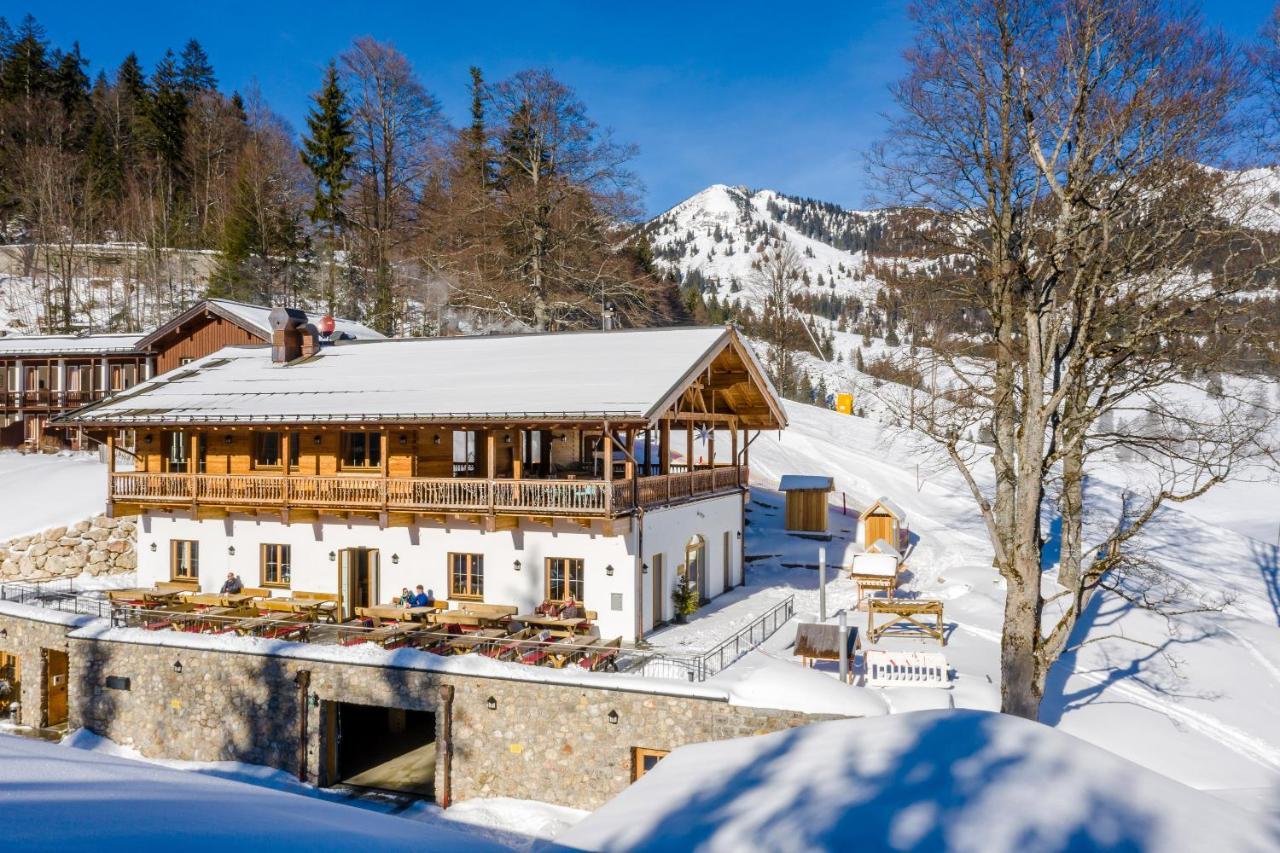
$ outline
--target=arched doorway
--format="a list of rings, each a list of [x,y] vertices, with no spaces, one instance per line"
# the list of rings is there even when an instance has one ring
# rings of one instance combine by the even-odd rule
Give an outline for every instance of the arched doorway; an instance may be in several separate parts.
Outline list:
[[[707,566],[706,545],[704,538],[700,535],[694,535],[686,546],[685,559],[685,569],[690,583],[696,591],[700,602],[708,600],[706,593],[706,570]]]

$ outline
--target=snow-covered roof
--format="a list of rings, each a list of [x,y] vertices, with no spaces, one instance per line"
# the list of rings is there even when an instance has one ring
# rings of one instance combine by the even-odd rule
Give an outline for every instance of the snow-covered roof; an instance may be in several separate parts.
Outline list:
[[[901,523],[905,523],[906,519],[906,513],[900,506],[890,499],[882,496],[862,513],[863,519],[870,514],[878,507],[882,508],[892,515]]]
[[[691,745],[675,750],[619,795],[556,838],[558,845],[583,850],[946,850],[961,853],[1011,853],[1015,851],[1173,851],[1274,849],[1276,836],[1265,808],[1247,812],[1206,791],[1196,790],[1057,729],[1010,715],[950,710],[893,714],[865,719],[828,721],[765,735]]]
[[[784,492],[792,490],[814,490],[833,491],[833,477],[817,475],[800,475],[791,474],[780,477],[779,490]]]
[[[92,355],[110,353],[126,353],[134,351],[143,336],[137,332],[117,334],[74,335],[9,335],[0,337],[0,356],[55,355]]]
[[[138,340],[138,346],[143,349],[151,348],[172,333],[182,328],[195,319],[211,314],[222,317],[267,342],[271,341],[272,329],[269,319],[271,307],[225,299],[205,299],[191,306]],[[335,317],[334,339],[381,340],[384,335],[369,327],[352,320]],[[317,322],[319,314],[307,314],[308,322]]]
[[[902,555],[894,546],[882,538],[876,540],[868,549],[869,552],[890,556],[900,560]]]
[[[420,421],[577,420],[651,421],[673,403],[723,349],[734,345],[750,356],[749,346],[729,327],[685,327],[601,332],[362,341],[326,345],[317,356],[281,365],[272,363],[268,346],[232,346],[60,418],[62,423],[283,423]],[[770,415],[752,414],[756,422],[773,428],[787,423],[780,402],[756,380]]]
[[[270,340],[272,329],[268,318],[273,308],[259,305],[222,299],[208,299],[207,302],[224,310],[248,325],[252,326],[261,332],[265,339]],[[334,337],[344,336],[355,339],[368,340],[384,339],[384,335],[356,321],[335,317],[335,326]],[[320,316],[314,313],[308,313],[308,319],[314,323]]]

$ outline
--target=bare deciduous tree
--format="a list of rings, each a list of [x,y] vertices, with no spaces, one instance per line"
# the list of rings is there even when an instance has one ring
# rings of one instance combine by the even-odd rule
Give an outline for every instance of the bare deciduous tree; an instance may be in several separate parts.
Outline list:
[[[1205,31],[1198,19],[1151,0],[975,3],[961,1],[916,8],[917,35],[908,76],[895,90],[901,114],[879,159],[886,190],[899,202],[938,210],[935,251],[963,272],[944,285],[933,282],[905,296],[920,302],[946,299],[985,318],[986,340],[936,327],[916,358],[942,362],[917,370],[943,379],[925,401],[910,393],[891,397],[891,403],[961,472],[979,505],[1007,591],[1001,652],[1002,710],[1034,718],[1049,670],[1065,646],[1090,592],[1124,561],[1124,549],[1166,502],[1192,499],[1228,476],[1240,458],[1258,449],[1259,426],[1246,420],[1230,395],[1204,403],[1191,393],[1191,343],[1207,324],[1230,322],[1231,297],[1254,285],[1253,274],[1271,248],[1242,226],[1235,206],[1249,197],[1235,175],[1199,165],[1224,162],[1235,137],[1232,118],[1245,92],[1246,71],[1232,46]],[[1156,412],[1157,429],[1112,436],[1145,454],[1145,484],[1125,497],[1119,516],[1097,544],[1083,543],[1083,482],[1090,460],[1109,447],[1095,435],[1104,416],[1139,407]],[[1049,488],[1059,476],[1064,553],[1060,590],[1045,589],[1043,510],[1055,502]],[[992,465],[995,489],[983,489],[978,465]],[[967,440],[989,429],[990,450]]]

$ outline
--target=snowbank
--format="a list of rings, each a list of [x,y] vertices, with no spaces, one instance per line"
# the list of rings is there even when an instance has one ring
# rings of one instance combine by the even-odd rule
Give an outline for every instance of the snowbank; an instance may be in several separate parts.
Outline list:
[[[557,839],[560,843],[589,850],[762,850],[1027,851],[1256,851],[1276,849],[1277,828],[1230,805],[1051,728],[1016,718],[970,710],[891,715],[870,720],[834,721],[767,735],[684,747],[672,753],[640,781]]]
[[[128,760],[100,753],[71,750],[50,743],[0,735],[0,810],[4,815],[2,832],[7,850],[92,849],[98,851],[135,851],[149,849],[196,851],[348,851],[368,849],[416,851],[428,846],[453,850],[500,850],[504,847],[469,832],[438,826],[427,828],[418,823],[280,791]]]
[[[0,542],[83,520],[103,512],[107,483],[106,466],[98,462],[96,455],[77,453],[46,455],[28,454],[6,451],[0,453],[0,479],[5,485],[0,505]]]

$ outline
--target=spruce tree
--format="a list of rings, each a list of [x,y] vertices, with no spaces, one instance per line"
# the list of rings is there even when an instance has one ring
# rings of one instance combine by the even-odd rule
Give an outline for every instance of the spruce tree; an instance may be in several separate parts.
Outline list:
[[[185,124],[188,111],[188,100],[182,89],[182,77],[173,50],[168,50],[156,68],[153,77],[153,89],[149,104],[148,114],[151,146],[176,184],[181,184],[184,172],[183,159],[185,148]]]
[[[193,38],[189,40],[182,52],[179,73],[179,88],[189,99],[200,93],[215,91],[217,83],[213,68],[207,55],[197,40]]]
[[[486,98],[482,70],[473,65],[470,69],[472,95],[471,112],[471,124],[465,133],[465,147],[466,169],[480,190],[487,190],[492,182],[492,159],[489,145],[485,111],[485,102]]]
[[[306,117],[307,131],[302,140],[301,159],[313,175],[314,199],[308,214],[312,222],[325,227],[329,260],[328,279],[325,296],[326,310],[331,314],[336,311],[337,294],[333,257],[337,233],[343,222],[343,201],[350,184],[348,173],[353,157],[353,139],[346,96],[340,84],[335,64],[331,61],[326,70],[321,89],[313,98],[315,105]]]

